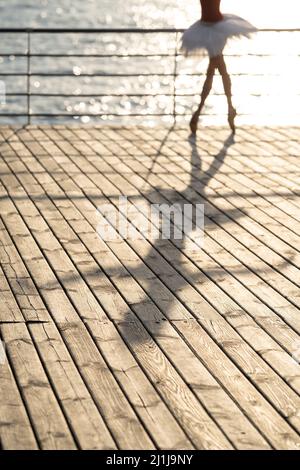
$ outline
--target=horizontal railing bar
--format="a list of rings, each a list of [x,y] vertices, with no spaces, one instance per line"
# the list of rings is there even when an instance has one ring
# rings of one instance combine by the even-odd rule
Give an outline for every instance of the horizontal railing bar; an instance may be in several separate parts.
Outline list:
[[[166,54],[88,54],[90,53],[82,54],[72,54],[68,53],[64,54],[58,54],[30,53],[30,57],[39,57],[52,58],[50,57],[59,58],[65,58],[69,57],[80,58],[88,57],[95,58],[111,58],[115,57],[120,58],[125,58],[148,57],[168,57],[172,58],[172,53]],[[26,57],[29,55],[26,53],[8,53],[2,54],[0,51],[0,57]],[[257,53],[252,55],[257,56]]]
[[[82,117],[94,117],[94,118],[106,116],[130,117],[130,116],[137,117],[145,117],[150,116],[152,117],[173,116],[173,113],[160,114],[152,113],[143,114],[139,113],[135,114],[108,113],[98,114],[88,114],[90,113],[81,114],[75,113],[77,114],[56,113],[54,114],[42,113],[31,113],[29,117],[67,117],[71,118]],[[0,113],[0,117],[23,117],[28,116],[28,113]],[[177,114],[178,116],[182,115],[183,116],[187,114]],[[201,114],[204,115],[206,114]]]
[[[169,76],[173,77],[172,73],[152,73],[144,74],[146,73],[124,74],[115,74],[111,73],[103,74],[77,74],[79,75],[68,73],[32,73],[28,74],[24,72],[5,72],[1,73],[0,71],[0,76],[12,76],[26,77],[29,75],[32,77],[71,77],[75,78],[84,77],[128,77],[151,76]],[[199,73],[194,75],[200,75]],[[183,75],[188,75],[187,73]]]
[[[131,114],[115,113],[102,113],[98,114],[84,113],[79,114],[77,113],[72,114],[60,113],[50,114],[52,113],[30,113],[30,117],[67,117],[71,118],[84,117],[92,117],[96,118],[105,116],[105,117],[109,116],[114,117],[145,117],[152,116],[150,117],[158,116],[156,117],[169,116],[173,116],[173,113],[135,113]],[[0,117],[24,117],[28,115],[27,113],[0,113]],[[202,116],[223,116],[227,115],[223,113],[214,114],[202,113]],[[191,113],[176,113],[177,116],[189,116]],[[247,113],[239,113],[239,116],[247,116],[253,114]],[[272,113],[269,114],[272,115]]]
[[[64,54],[57,54],[35,53],[30,53],[30,57],[49,58],[88,58],[135,58],[162,57],[166,57],[173,58],[175,54],[170,52],[169,54],[105,54],[72,54],[68,53]],[[271,54],[247,53],[246,55],[252,57],[282,57],[280,56],[289,57],[300,57],[300,54],[297,53],[293,54],[284,54],[286,53],[278,54],[277,53]],[[28,57],[28,53],[4,53],[4,54],[0,52],[0,57]],[[228,53],[223,56],[228,57],[237,58],[244,57],[246,54],[228,54]],[[177,56],[184,56],[178,50]]]
[[[117,97],[161,97],[174,97],[173,93],[162,93],[152,94],[148,93],[133,94],[129,93],[113,94],[114,93],[105,94],[101,93],[97,94],[69,94],[45,93],[30,93],[30,97],[44,97],[75,98],[82,98]],[[201,95],[199,91],[195,93],[186,93],[188,94],[180,93],[176,93],[176,97],[192,97]],[[264,96],[272,96],[271,94],[261,93],[248,93],[247,96],[255,96],[259,97]],[[6,96],[28,96],[28,93],[6,93]],[[218,93],[214,92],[213,95],[216,96],[224,96],[224,93],[220,92]],[[292,96],[300,96],[300,94],[297,93]]]
[[[89,33],[93,34],[104,33],[104,34],[111,33],[119,33],[148,34],[166,33],[167,34],[179,33],[184,32],[186,28],[75,28],[77,29],[71,28],[0,28],[0,33],[35,33],[56,34],[69,33],[74,34],[81,33]],[[300,32],[300,28],[260,28],[257,32]]]
[[[127,114],[119,113],[87,114],[89,113],[81,114],[69,114],[57,113],[53,114],[41,113],[35,113],[29,114],[30,118],[34,117],[39,118],[49,118],[64,117],[76,119],[76,118],[85,117],[99,118],[102,117],[121,117],[119,118],[128,117],[140,117],[144,118],[151,117],[174,117],[173,112],[171,113],[147,113],[143,114],[141,113]],[[13,114],[9,113],[1,113],[0,117],[9,117],[13,118],[18,117],[28,117],[28,113],[17,113]],[[201,116],[204,117],[217,117],[227,116],[227,114],[223,113],[202,113]],[[176,113],[176,117],[190,117],[190,113]],[[239,113],[240,117],[250,116],[254,115],[251,113]],[[272,116],[274,113],[265,113],[264,116]],[[299,114],[296,113],[289,115],[294,117],[299,116]]]
[[[38,96],[48,98],[55,98],[53,97],[62,98],[101,98],[105,97],[114,98],[119,98],[127,96],[128,98],[141,97],[147,96],[148,97],[152,96],[156,98],[158,96],[173,96],[173,93],[119,93],[121,94],[113,93],[102,93],[98,94],[92,93],[87,93],[75,95],[71,93],[30,93],[30,96]],[[5,96],[27,96],[27,93],[5,93]],[[177,93],[176,96],[195,96],[194,94],[190,94],[186,95]]]
[[[109,77],[154,77],[152,76],[161,77],[174,77],[174,74],[170,73],[141,73],[115,74],[111,73],[107,74],[80,74],[54,73],[29,73],[31,74],[23,73],[1,73],[0,71],[0,76],[9,76],[28,77],[26,76],[35,77],[66,77],[73,78],[88,77],[92,78]],[[179,73],[175,76],[179,77],[182,76],[186,77],[193,76],[202,76],[207,74],[200,72],[198,73]],[[249,76],[249,73],[231,73],[231,76]],[[251,77],[267,76],[263,73],[251,73]],[[281,74],[274,74],[268,73],[268,76],[272,77],[277,76],[281,76]]]
[[[85,33],[98,34],[116,33],[133,34],[141,34],[146,33],[151,34],[151,33],[155,34],[160,33],[172,34],[178,32],[182,32],[186,29],[182,28],[178,29],[172,28],[113,28],[52,28],[0,28],[0,33],[22,33],[57,34],[81,34]]]
[[[173,97],[172,93],[147,94],[89,94],[82,94],[78,95],[70,94],[59,94],[31,93],[30,96],[33,97],[42,97],[49,98],[47,97],[70,98],[88,98],[107,97],[111,98],[112,97],[156,97]],[[6,93],[6,96],[21,96],[26,97],[28,93]],[[176,96],[180,97],[191,96],[195,96],[195,94],[181,94],[177,93]],[[217,97],[218,95],[223,96],[222,92],[221,94],[214,93]],[[262,96],[256,94],[253,96]],[[200,93],[196,94],[199,95]]]

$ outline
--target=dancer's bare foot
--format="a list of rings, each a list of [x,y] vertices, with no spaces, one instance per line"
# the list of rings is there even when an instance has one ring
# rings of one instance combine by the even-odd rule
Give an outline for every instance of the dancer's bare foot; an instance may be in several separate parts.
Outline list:
[[[234,120],[237,114],[237,113],[234,107],[230,107],[228,113],[228,122],[231,129],[234,134],[236,130]]]
[[[199,113],[197,110],[193,115],[190,122],[190,127],[192,134],[196,134],[197,130],[197,128],[199,117]]]

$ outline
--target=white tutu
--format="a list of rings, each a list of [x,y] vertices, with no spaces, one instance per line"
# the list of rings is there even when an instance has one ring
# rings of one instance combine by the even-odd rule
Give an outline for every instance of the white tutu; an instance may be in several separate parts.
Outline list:
[[[229,14],[225,14],[221,21],[210,23],[199,20],[184,32],[182,39],[182,43],[181,50],[185,55],[200,54],[206,51],[211,58],[221,54],[225,46],[228,39],[241,36],[248,37],[257,30],[254,26],[239,16]]]

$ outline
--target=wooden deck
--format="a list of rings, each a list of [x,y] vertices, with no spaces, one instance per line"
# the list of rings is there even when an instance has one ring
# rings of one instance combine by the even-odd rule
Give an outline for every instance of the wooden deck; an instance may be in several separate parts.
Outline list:
[[[299,311],[300,219],[299,185],[300,179],[300,128],[240,128],[233,143],[226,128],[206,128],[199,132],[196,145],[183,128],[101,127],[31,126],[25,129],[0,127],[0,288],[1,292],[0,331],[5,353],[0,353],[0,425],[1,447],[7,449],[300,449],[300,315]],[[185,240],[102,240],[96,233],[100,215],[96,209],[107,202],[116,206],[120,194],[127,195],[130,203],[205,203],[205,239],[203,248]]]

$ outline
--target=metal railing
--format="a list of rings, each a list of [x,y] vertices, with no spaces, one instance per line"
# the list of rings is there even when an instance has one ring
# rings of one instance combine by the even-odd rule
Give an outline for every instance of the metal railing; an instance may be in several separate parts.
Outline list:
[[[70,114],[70,112],[60,113],[32,112],[31,103],[33,97],[47,98],[51,97],[62,98],[97,98],[105,96],[116,97],[156,97],[163,96],[172,98],[172,112],[147,114],[147,116],[170,116],[176,119],[176,98],[182,96],[194,96],[194,94],[184,93],[178,93],[176,85],[176,81],[180,74],[178,70],[179,38],[184,30],[171,28],[146,29],[126,28],[119,28],[109,29],[105,28],[93,29],[81,28],[77,29],[67,28],[53,28],[49,29],[39,28],[0,28],[0,35],[7,34],[23,34],[26,38],[26,49],[22,52],[2,52],[0,47],[0,57],[22,57],[26,59],[26,71],[18,72],[4,72],[0,70],[0,78],[26,77],[26,91],[8,92],[5,96],[26,97],[26,110],[22,112],[0,112],[0,117],[26,117],[29,125],[32,118],[47,118],[81,116],[97,117],[106,116],[120,116],[120,113],[86,113],[88,112]],[[34,57],[41,58],[93,58],[97,59],[106,58],[136,58],[167,57],[173,59],[173,69],[171,73],[144,72],[138,73],[80,73],[78,77],[108,77],[158,77],[170,77],[173,83],[172,92],[152,93],[84,93],[40,93],[32,89],[32,77],[76,77],[75,73],[57,72],[33,72],[32,67],[32,61]],[[168,34],[174,36],[174,47],[172,52],[147,54],[89,53],[36,52],[32,51],[32,37],[37,34],[46,35],[56,35],[73,34],[77,35],[90,34],[100,35],[115,34],[138,34],[142,35],[157,34]],[[294,29],[261,29],[260,32],[300,32],[300,28]],[[142,116],[142,113],[122,113],[121,116]],[[190,73],[184,72],[183,76],[199,76],[199,73]],[[264,56],[268,54],[252,54],[256,56]],[[243,75],[243,73],[238,73],[237,75]]]

